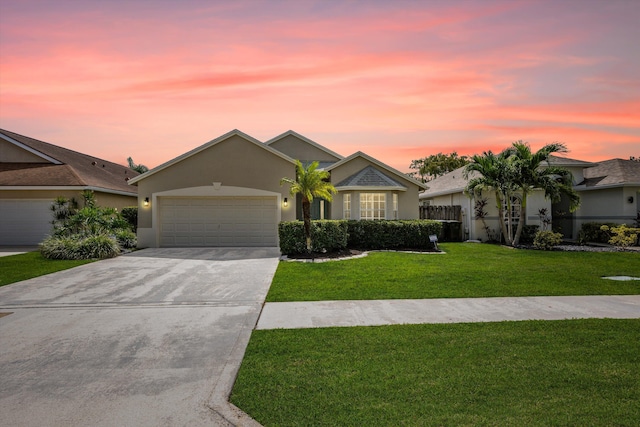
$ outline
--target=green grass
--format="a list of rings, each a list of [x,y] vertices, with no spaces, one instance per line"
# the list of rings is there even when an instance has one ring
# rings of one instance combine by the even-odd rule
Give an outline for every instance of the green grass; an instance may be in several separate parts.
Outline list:
[[[593,295],[640,294],[640,281],[621,282],[600,279],[602,276],[625,275],[640,277],[640,254],[627,252],[594,253],[590,252],[564,252],[528,250],[517,250],[495,245],[464,243],[449,243],[439,245],[447,254],[415,254],[388,252],[373,252],[364,258],[336,262],[314,263],[280,262],[267,298],[268,302],[279,301],[359,300],[366,299],[406,299],[468,297]]]
[[[38,252],[29,252],[27,253],[3,257],[0,257],[0,286],[2,286],[20,281],[71,268],[91,262],[91,260],[50,260],[45,258]]]
[[[289,330],[254,331],[230,400],[265,426],[402,426],[483,425],[491,426],[584,425],[637,426],[640,418],[640,320],[589,319],[585,320],[510,322],[494,323],[368,327]]]

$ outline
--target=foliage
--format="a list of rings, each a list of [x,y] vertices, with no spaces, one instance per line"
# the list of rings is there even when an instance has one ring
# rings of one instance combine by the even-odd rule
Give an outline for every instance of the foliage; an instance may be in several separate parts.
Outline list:
[[[93,191],[84,191],[82,195],[85,206],[79,210],[73,202],[63,198],[56,199],[52,209],[54,217],[52,235],[44,240],[39,247],[44,257],[52,259],[82,259],[105,258],[116,256],[123,249],[129,249],[135,247],[137,243],[129,222],[113,208],[98,206]]]
[[[522,235],[521,233],[520,243],[525,244],[532,244],[536,235],[537,234],[539,230],[539,226],[537,225],[525,225],[522,229]]]
[[[36,277],[71,268],[91,262],[88,260],[53,260],[45,258],[39,251],[25,253],[4,257],[0,257],[0,286],[2,286]]]
[[[640,233],[640,228],[630,228],[625,225],[627,224],[622,224],[614,227],[610,227],[607,225],[602,225],[601,230],[605,232],[610,232],[611,236],[608,243],[612,245],[622,247],[626,247],[634,245],[638,240],[638,233]]]
[[[124,207],[121,212],[122,217],[130,224],[131,228],[134,232],[137,228],[138,216],[138,207],[136,206],[131,206],[129,207]]]
[[[474,208],[474,219],[482,221],[483,228],[487,236],[487,242],[497,242],[499,238],[495,231],[488,226],[486,222],[486,217],[488,216],[488,212],[485,209],[488,203],[488,199],[483,197],[479,197],[475,199]]]
[[[538,249],[546,250],[550,250],[554,247],[558,245],[562,242],[562,234],[553,232],[553,231],[546,230],[537,232],[533,241],[533,246]]]
[[[343,249],[347,247],[347,222],[343,220],[317,220],[311,222],[312,246],[312,251],[317,253],[324,252],[329,252]],[[289,222],[281,222],[278,227],[281,253],[288,255],[300,254],[308,252],[305,242],[304,235],[304,226],[302,221],[291,221]]]
[[[550,216],[547,208],[540,208],[538,212],[539,219],[541,224],[542,224],[542,231],[546,231],[548,228],[552,223],[552,217]]]
[[[410,168],[416,170],[412,175],[419,175],[421,181],[425,183],[429,181],[468,164],[470,161],[467,156],[459,156],[457,152],[453,152],[449,154],[438,153],[438,154],[428,156],[420,159],[412,160]]]
[[[472,243],[440,243],[439,248],[445,252],[438,254],[430,253],[420,254],[396,252],[374,252],[363,258],[338,262],[316,263],[302,263],[280,262],[267,297],[267,301],[300,301],[446,298],[508,297],[550,295],[609,295],[640,294],[640,281],[619,282],[601,279],[602,276],[624,275],[640,278],[640,266],[637,253],[625,252],[575,252],[527,250],[516,250],[502,246]]]
[[[442,225],[439,221],[427,220],[350,220],[348,223],[348,247],[360,249],[394,249],[401,248],[424,249],[431,249],[435,246],[430,242],[429,235],[440,235],[442,229]]]
[[[526,216],[527,197],[535,189],[543,189],[546,197],[555,202],[559,201],[563,194],[569,198],[571,211],[575,211],[579,205],[579,196],[572,187],[572,174],[566,169],[549,165],[549,158],[552,153],[567,151],[565,145],[560,143],[547,144],[536,152],[532,153],[530,146],[522,141],[517,141],[497,155],[490,151],[472,157],[472,162],[465,167],[465,179],[471,177],[472,173],[478,174],[468,181],[465,191],[469,196],[481,196],[482,191],[494,191],[502,233],[507,244],[511,246],[518,246]],[[515,230],[513,228],[514,219],[512,217],[511,200],[516,193],[521,197],[520,216],[523,220],[519,221]],[[504,211],[503,200],[507,205],[506,216]]]
[[[303,222],[306,241],[306,249],[309,254],[312,250],[311,216],[310,209],[311,203],[315,197],[331,202],[333,194],[337,193],[335,187],[328,181],[330,177],[329,172],[322,170],[318,170],[319,162],[315,161],[305,167],[299,160],[296,160],[296,179],[286,178],[281,178],[280,185],[286,183],[290,185],[290,194],[293,196],[300,193],[302,200]]]
[[[103,234],[93,235],[81,236],[77,235],[61,236],[48,236],[40,245],[40,251],[44,257],[49,259],[70,260],[101,259],[115,257],[120,253],[120,248],[113,237]]]
[[[258,330],[253,332],[229,400],[265,426],[588,426],[637,426],[640,415],[640,371],[638,367],[640,319],[581,319],[575,320],[413,325],[285,330]]]
[[[590,222],[588,223],[583,223],[580,230],[578,234],[578,241],[580,244],[584,244],[592,242],[595,243],[607,243],[611,237],[607,231],[602,230],[602,226],[606,225],[610,228],[618,225],[614,223],[606,223]]]
[[[146,172],[150,169],[148,167],[142,164],[135,164],[132,158],[133,157],[128,157],[127,160],[129,168],[141,174]]]

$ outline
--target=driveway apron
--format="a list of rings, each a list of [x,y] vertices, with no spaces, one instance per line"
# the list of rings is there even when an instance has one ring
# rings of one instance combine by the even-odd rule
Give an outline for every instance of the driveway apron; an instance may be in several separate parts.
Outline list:
[[[0,313],[13,313],[0,318],[0,417],[2,424],[16,426],[121,426],[228,425],[253,423],[226,401],[277,266],[279,251],[275,248],[187,249],[148,249],[14,284],[0,288]]]

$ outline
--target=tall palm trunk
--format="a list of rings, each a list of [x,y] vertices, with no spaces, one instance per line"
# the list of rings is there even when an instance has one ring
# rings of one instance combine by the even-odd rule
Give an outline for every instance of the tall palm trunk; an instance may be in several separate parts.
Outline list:
[[[505,238],[507,245],[511,245],[511,241],[509,232],[505,222],[505,218],[503,202],[499,192],[496,192],[496,200],[498,211],[499,218],[499,222],[501,229],[502,233]]]
[[[515,235],[513,241],[513,246],[518,246],[519,242],[523,228],[526,216],[526,208],[527,198],[526,193],[523,193],[521,205],[520,210],[520,216]]]
[[[310,254],[311,250],[311,219],[310,206],[310,202],[307,198],[303,198],[302,201],[303,219],[307,250]]]

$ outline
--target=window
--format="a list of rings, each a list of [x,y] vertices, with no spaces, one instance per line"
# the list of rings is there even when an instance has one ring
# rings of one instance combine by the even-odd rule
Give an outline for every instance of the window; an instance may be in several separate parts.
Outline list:
[[[360,193],[360,218],[364,220],[378,220],[386,218],[386,197],[385,193]]]
[[[345,220],[351,219],[351,194],[344,194],[343,197],[343,219],[347,219]]]
[[[512,226],[517,226],[520,219],[521,201],[520,196],[511,196],[511,212]],[[505,222],[508,226],[508,206],[506,198],[503,202],[504,216]]]
[[[394,193],[393,196],[393,219],[397,220],[398,218],[398,194]]]

